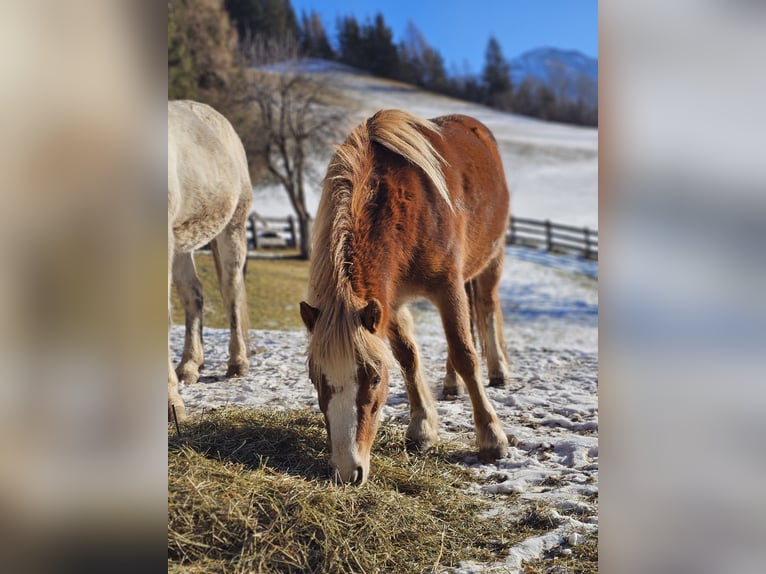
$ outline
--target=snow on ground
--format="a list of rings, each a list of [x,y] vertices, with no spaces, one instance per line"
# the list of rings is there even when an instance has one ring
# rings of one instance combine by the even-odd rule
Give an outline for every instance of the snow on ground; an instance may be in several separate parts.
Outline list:
[[[548,549],[565,544],[574,532],[597,532],[598,521],[594,498],[598,491],[598,443],[597,264],[509,246],[501,286],[505,324],[504,332],[512,364],[512,380],[506,389],[486,388],[512,443],[508,456],[494,465],[480,464],[475,453],[470,401],[465,396],[453,401],[437,401],[442,436],[466,445],[463,463],[490,482],[468,486],[469,491],[492,499],[490,515],[507,524],[539,501],[551,509],[551,518],[561,525],[543,536],[532,538],[513,548],[501,568],[516,573],[524,560],[539,557]],[[319,413],[315,391],[307,376],[304,332],[256,331],[253,338],[259,353],[253,357],[248,376],[226,381],[225,376],[229,332],[218,329],[205,329],[204,342],[207,366],[198,384],[180,388],[190,413],[227,404],[286,409],[309,407]],[[417,338],[427,375],[438,398],[447,352],[438,312],[428,302],[413,304]],[[407,425],[408,406],[403,379],[394,373],[388,402],[381,417]],[[183,327],[175,326],[171,338],[176,361],[180,358],[183,342]],[[464,564],[458,572],[477,572],[483,566]]]
[[[560,223],[598,228],[597,176],[598,130],[547,122],[494,110],[480,105],[426,92],[412,86],[363,74],[341,65],[311,60],[302,65],[306,72],[329,74],[333,86],[342,91],[356,107],[349,111],[348,131],[381,108],[401,108],[426,118],[455,113],[471,115],[486,124],[492,131],[498,141],[512,198],[512,211],[516,216],[550,220]],[[291,212],[285,192],[277,186],[261,186],[257,181],[253,209],[264,215],[283,217]],[[321,181],[330,158],[330,152],[313,163],[313,173],[308,183],[307,203],[310,211],[315,214],[321,190]]]

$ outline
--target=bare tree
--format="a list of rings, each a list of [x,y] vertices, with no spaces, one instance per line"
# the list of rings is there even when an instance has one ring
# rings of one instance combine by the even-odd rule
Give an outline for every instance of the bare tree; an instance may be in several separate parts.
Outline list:
[[[337,142],[345,132],[348,110],[341,97],[332,87],[327,76],[300,72],[297,62],[298,47],[290,39],[279,42],[257,40],[246,45],[243,52],[251,68],[249,76],[249,96],[257,108],[259,116],[249,149],[254,149],[266,169],[285,189],[299,222],[301,257],[310,258],[312,216],[306,206],[306,179],[312,157],[326,155],[331,144]]]

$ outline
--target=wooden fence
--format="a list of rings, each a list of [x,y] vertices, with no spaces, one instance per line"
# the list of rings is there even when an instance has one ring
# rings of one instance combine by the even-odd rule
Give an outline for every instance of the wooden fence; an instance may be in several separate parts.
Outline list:
[[[292,215],[280,218],[274,217],[263,217],[254,212],[250,216],[247,223],[247,236],[249,249],[257,249],[279,247],[294,247],[298,245],[298,222]]]
[[[538,220],[526,218],[511,217],[506,240],[507,244],[545,249],[550,252],[582,256],[591,259],[598,259],[598,231],[588,228],[554,223],[549,220]],[[258,249],[278,247],[296,247],[299,238],[298,223],[294,216],[281,217],[263,217],[254,212],[249,217],[247,229],[248,245],[249,249]]]
[[[549,220],[538,220],[525,218],[511,217],[507,238],[507,244],[519,245],[545,249],[545,251],[579,255],[591,259],[598,259],[598,231],[587,228],[554,223]]]

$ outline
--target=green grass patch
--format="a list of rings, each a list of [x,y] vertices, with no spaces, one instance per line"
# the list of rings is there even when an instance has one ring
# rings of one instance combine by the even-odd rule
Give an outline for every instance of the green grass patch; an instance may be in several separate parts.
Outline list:
[[[261,258],[249,259],[247,263],[246,284],[251,329],[295,330],[304,328],[299,312],[299,302],[306,298],[308,279],[308,262],[292,257],[283,258]],[[195,253],[195,260],[198,274],[203,285],[204,303],[204,311],[203,322],[206,327],[228,328],[229,322],[224,310],[221,297],[212,256],[207,253]],[[172,299],[172,320],[175,325],[184,325],[185,321],[183,310],[174,289]]]
[[[171,429],[169,440],[168,572],[429,572],[458,564],[462,559],[483,563],[502,561],[510,546],[543,531],[498,520],[478,518],[489,503],[464,491],[471,479],[467,470],[454,463],[462,457],[461,445],[443,444],[427,455],[411,455],[406,452],[403,428],[385,423],[379,432],[373,452],[370,482],[359,488],[333,484],[327,474],[326,434],[322,417],[307,410],[285,411],[227,409],[210,413],[181,425],[181,438]]]

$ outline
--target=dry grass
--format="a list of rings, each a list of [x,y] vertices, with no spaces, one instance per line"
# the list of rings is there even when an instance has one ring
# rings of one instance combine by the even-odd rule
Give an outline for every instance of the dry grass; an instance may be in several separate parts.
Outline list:
[[[583,543],[570,548],[572,554],[565,554],[561,551],[566,548],[557,548],[546,558],[533,561],[525,565],[523,574],[598,574],[598,540],[596,536],[590,534]]]
[[[169,442],[169,488],[168,559],[171,572],[430,572],[468,560],[484,563],[501,560],[511,545],[545,530],[477,518],[487,507],[486,501],[464,492],[469,480],[466,470],[454,463],[464,455],[456,445],[443,445],[427,456],[410,456],[405,452],[403,428],[384,424],[375,444],[370,481],[362,488],[338,486],[327,480],[326,436],[322,417],[306,410],[282,412],[262,410],[226,409],[183,424],[180,439],[172,430]]]
[[[283,258],[259,258],[247,260],[246,285],[250,315],[250,325],[252,329],[266,329],[287,330],[304,328],[299,313],[299,302],[306,297],[308,278],[308,262],[291,257]],[[204,326],[228,328],[229,323],[224,311],[212,257],[209,253],[196,253],[195,260],[198,272],[203,285],[204,301]],[[183,311],[174,289],[172,297],[173,306],[172,311],[173,324],[184,325]],[[289,255],[295,252],[285,252]]]

